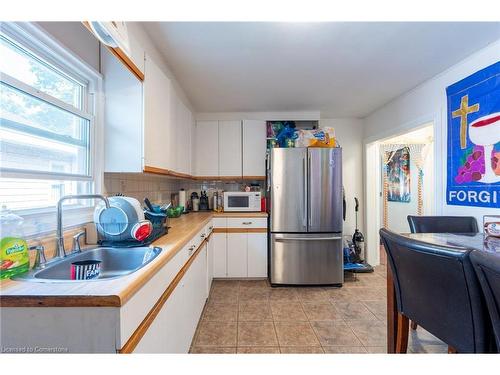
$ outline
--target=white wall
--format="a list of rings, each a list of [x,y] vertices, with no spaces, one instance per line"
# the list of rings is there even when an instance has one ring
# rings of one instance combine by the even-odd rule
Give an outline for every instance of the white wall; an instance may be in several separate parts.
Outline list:
[[[445,193],[446,185],[446,146],[447,138],[446,87],[500,60],[500,40],[472,55],[435,77],[418,86],[409,92],[399,97],[372,113],[364,119],[364,142],[368,143],[397,134],[429,121],[435,121],[435,132],[434,136],[435,144],[435,181],[436,215],[474,215],[481,224],[483,215],[488,214],[498,213],[499,209],[488,209],[476,207],[447,206]]]
[[[342,148],[343,165],[343,183],[347,202],[346,219],[343,230],[345,235],[352,235],[354,231],[355,227],[354,196],[358,198],[360,203],[360,210],[358,214],[358,226],[363,233],[364,231],[363,219],[365,210],[364,204],[363,183],[364,174],[363,173],[363,125],[362,120],[349,118],[347,119],[320,119],[320,125],[324,127],[334,127],[336,136]]]

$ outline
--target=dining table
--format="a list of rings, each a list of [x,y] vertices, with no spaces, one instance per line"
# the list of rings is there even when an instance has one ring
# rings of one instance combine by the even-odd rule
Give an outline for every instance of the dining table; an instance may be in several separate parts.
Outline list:
[[[460,234],[456,233],[402,233],[401,235],[420,243],[446,247],[448,250],[452,250],[460,252],[483,251],[487,251],[500,257],[500,238],[488,236],[482,233],[464,233]],[[396,294],[392,276],[391,267],[387,264],[387,353],[396,353],[397,322],[398,316],[396,301]]]

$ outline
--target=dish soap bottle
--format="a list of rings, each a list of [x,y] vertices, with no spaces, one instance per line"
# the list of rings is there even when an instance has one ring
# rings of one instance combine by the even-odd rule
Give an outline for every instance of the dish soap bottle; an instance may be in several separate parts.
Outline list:
[[[10,277],[29,271],[29,260],[28,247],[26,241],[23,239],[22,230],[23,219],[19,216],[14,214],[3,206],[0,212],[0,279],[10,278]]]

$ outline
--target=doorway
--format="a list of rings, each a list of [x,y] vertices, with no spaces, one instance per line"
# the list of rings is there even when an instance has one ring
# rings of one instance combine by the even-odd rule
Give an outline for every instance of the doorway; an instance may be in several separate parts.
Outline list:
[[[380,250],[379,229],[383,227],[399,233],[404,233],[410,231],[407,221],[407,215],[435,215],[435,203],[434,130],[433,122],[427,122],[413,129],[366,144],[366,193],[367,211],[366,215],[367,241],[367,259],[373,264],[385,264],[385,252]]]

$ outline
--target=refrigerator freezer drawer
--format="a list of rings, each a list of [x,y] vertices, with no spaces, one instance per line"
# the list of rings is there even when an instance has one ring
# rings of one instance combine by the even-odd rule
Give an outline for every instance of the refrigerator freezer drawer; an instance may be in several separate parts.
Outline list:
[[[272,233],[270,238],[271,242],[271,273],[270,271],[271,284],[302,285],[339,285],[343,283],[343,266],[342,237],[340,233],[320,234],[284,234]]]

